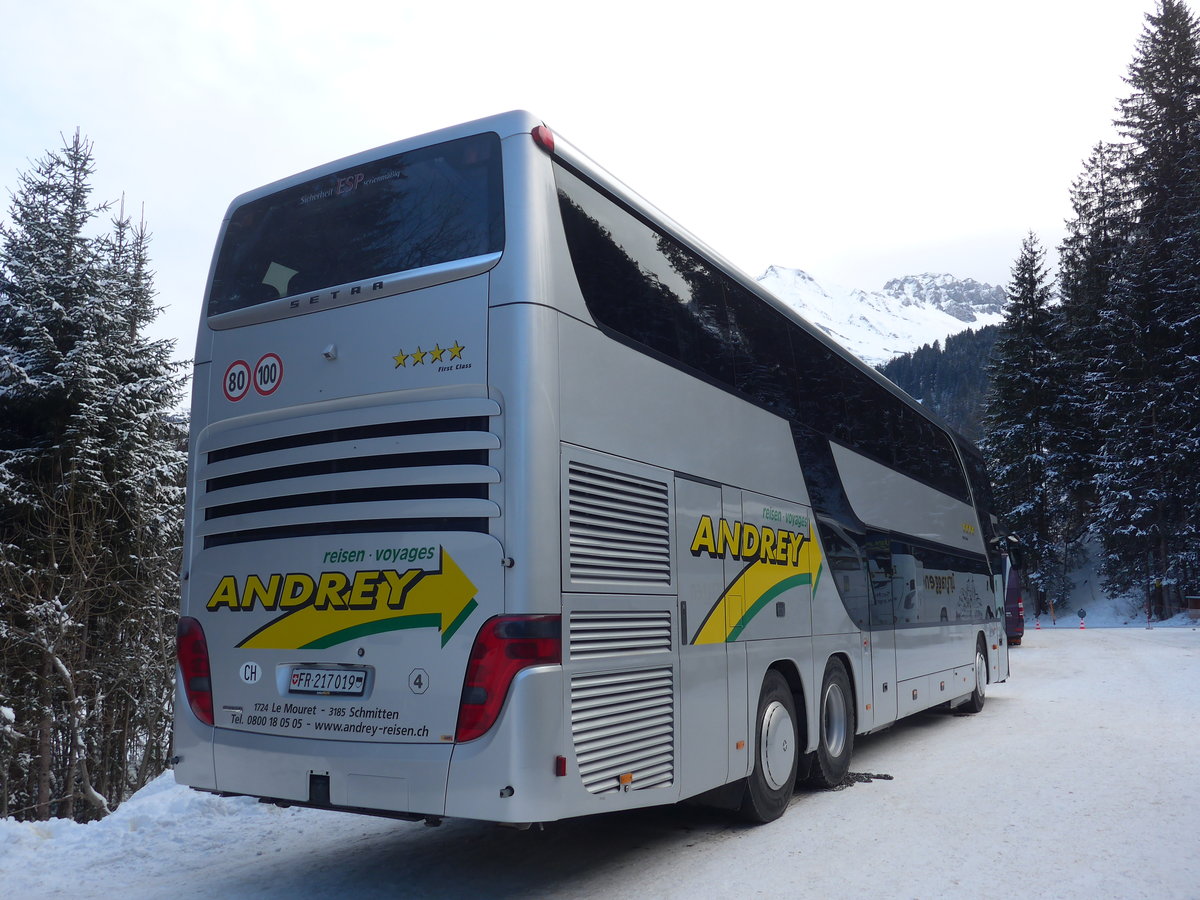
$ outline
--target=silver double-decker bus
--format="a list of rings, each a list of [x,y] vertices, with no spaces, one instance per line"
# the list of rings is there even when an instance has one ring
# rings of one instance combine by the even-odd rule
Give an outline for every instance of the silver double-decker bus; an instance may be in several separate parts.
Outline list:
[[[522,824],[702,797],[762,822],[783,814],[798,780],[831,787],[846,778],[855,739],[936,704],[980,710],[989,684],[1008,677],[999,546],[977,451],[892,385],[525,112],[511,112],[364,152],[246,193],[230,205],[212,262],[196,351],[174,743],[176,780],[198,789],[300,805],[435,821],[448,816]]]

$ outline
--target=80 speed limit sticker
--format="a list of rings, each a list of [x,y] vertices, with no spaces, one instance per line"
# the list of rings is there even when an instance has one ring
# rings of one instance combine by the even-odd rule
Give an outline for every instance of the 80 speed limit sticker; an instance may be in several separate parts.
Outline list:
[[[238,402],[247,395],[251,386],[260,396],[267,396],[275,392],[283,381],[283,362],[279,355],[274,352],[263,354],[252,368],[245,360],[236,360],[227,367],[222,380],[222,388],[225,398],[231,402]]]
[[[226,399],[232,402],[238,401],[246,395],[250,388],[251,378],[249,365],[243,360],[237,360],[229,365],[223,377],[222,386]]]

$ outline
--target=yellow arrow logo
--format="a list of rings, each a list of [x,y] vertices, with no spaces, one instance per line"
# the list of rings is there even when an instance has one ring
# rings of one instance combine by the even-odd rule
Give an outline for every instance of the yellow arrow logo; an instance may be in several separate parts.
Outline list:
[[[475,586],[443,547],[438,570],[410,569],[402,573],[394,570],[360,571],[350,575],[337,574],[337,580],[324,573],[308,601],[289,610],[246,637],[237,646],[249,649],[323,649],[372,634],[412,628],[438,628],[443,647],[477,607]]]
[[[815,586],[820,577],[822,561],[820,548],[809,536],[805,536],[792,560],[786,563],[769,562],[761,559],[751,561],[725,590],[709,612],[692,642],[696,644],[722,643],[736,641],[753,618],[772,601],[790,589],[806,585]]]

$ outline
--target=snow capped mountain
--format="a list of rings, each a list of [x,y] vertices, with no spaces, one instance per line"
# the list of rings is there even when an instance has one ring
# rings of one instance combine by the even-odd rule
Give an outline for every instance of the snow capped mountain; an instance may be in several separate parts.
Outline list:
[[[1002,288],[978,282],[973,279],[958,279],[948,274],[934,275],[928,273],[918,276],[909,276],[888,281],[883,288],[883,293],[903,298],[903,305],[930,305],[943,311],[964,322],[974,324],[981,315],[1003,315],[1007,295]]]
[[[867,363],[877,366],[899,355],[967,329],[1001,323],[1006,297],[1002,288],[944,274],[925,274],[889,280],[880,291],[867,291],[828,284],[822,285],[803,270],[772,266],[756,281]]]

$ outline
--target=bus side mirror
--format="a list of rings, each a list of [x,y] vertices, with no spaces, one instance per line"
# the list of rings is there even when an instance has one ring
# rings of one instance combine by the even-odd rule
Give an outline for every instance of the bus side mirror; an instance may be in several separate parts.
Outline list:
[[[1012,567],[1018,569],[1024,568],[1022,562],[1024,549],[1020,542],[1013,536],[1009,535],[1007,539],[1006,544],[1006,548]]]

